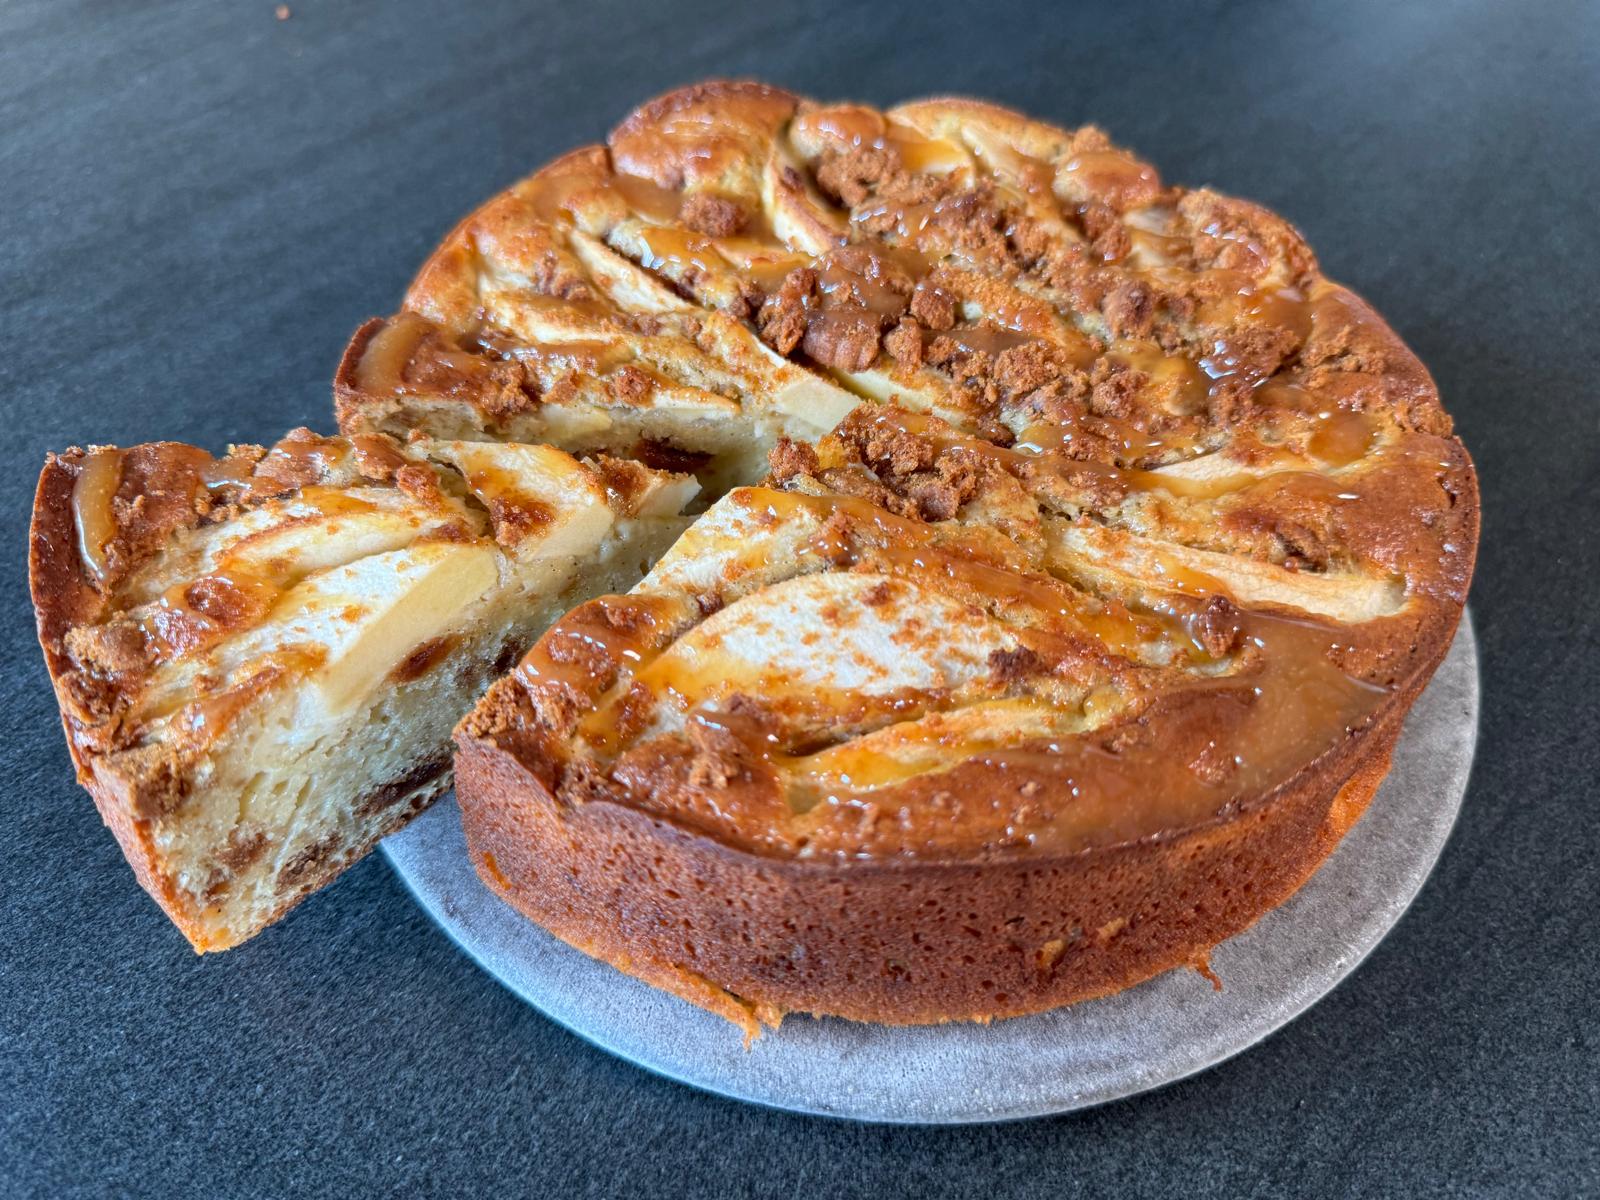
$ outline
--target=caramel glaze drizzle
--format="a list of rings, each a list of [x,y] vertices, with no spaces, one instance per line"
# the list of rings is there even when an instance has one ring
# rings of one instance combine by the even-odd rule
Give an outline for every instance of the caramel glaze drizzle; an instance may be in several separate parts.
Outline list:
[[[72,505],[80,558],[88,568],[95,586],[103,590],[111,574],[108,551],[116,535],[117,525],[113,502],[122,478],[122,451],[107,447],[92,449],[85,458],[73,486]]]
[[[682,197],[636,177],[613,172],[602,189],[619,195],[636,215],[655,224],[642,234],[649,253],[639,264],[679,280],[743,269],[743,276],[770,294],[793,266],[811,266],[821,275],[822,323],[842,323],[866,314],[891,323],[908,309],[909,287],[885,287],[882,278],[898,272],[916,285],[942,261],[961,261],[962,254],[929,233],[939,215],[960,210],[969,198],[963,193],[924,203],[873,201],[849,213],[851,234],[834,250],[814,259],[779,242],[769,226],[728,239],[692,233],[675,226]],[[1200,313],[1208,322],[1276,326],[1305,339],[1319,315],[1317,302],[1294,286],[1262,287],[1245,271],[1213,268],[1205,272],[1218,294],[1202,303]],[[834,109],[808,115],[819,131],[854,147],[893,152],[906,172],[922,174],[950,159],[951,146],[867,109]],[[1115,344],[1106,355],[1111,361],[1177,379],[1183,406],[1198,407],[1214,394],[1219,383],[1248,372],[1234,345],[1224,336],[1195,358]],[[1154,185],[1154,171],[1121,151],[1081,153],[1062,165],[1063,174],[1083,176],[1101,191],[1135,194]],[[1035,339],[1004,306],[976,323],[959,325],[946,334],[966,349],[994,354]],[[1003,195],[1017,191],[1056,206],[1048,165],[1014,152],[1005,156],[1016,186],[991,178]],[[1081,346],[1063,346],[1082,366],[1104,348],[1092,340]],[[571,185],[557,175],[541,189],[570,199]],[[752,243],[769,250],[758,268],[751,268],[749,249]],[[1265,251],[1248,239],[1248,248],[1260,263],[1269,262]],[[548,215],[561,208],[546,200],[535,208]],[[1017,233],[1014,219],[1005,236]],[[1084,204],[1073,215],[1082,220]],[[1072,306],[1053,305],[1071,314]]]
[[[1023,643],[1120,692],[1131,702],[1125,714],[1102,728],[1070,733],[1101,693],[1090,682],[1069,709],[1036,688],[1009,702],[1004,693],[950,695],[906,693],[850,702],[851,712],[828,707],[831,698],[762,693],[760,678],[743,678],[714,652],[684,661],[669,650],[701,614],[687,599],[648,594],[606,598],[576,610],[545,635],[518,669],[524,687],[565,693],[580,742],[603,763],[621,764],[653,743],[647,734],[661,705],[736,738],[767,783],[717,795],[722,833],[769,852],[864,856],[936,854],[972,834],[1018,852],[1067,853],[1190,827],[1271,789],[1332,749],[1374,711],[1388,691],[1340,670],[1341,630],[1330,623],[1251,608],[1238,613],[1238,648],[1221,659],[1208,654],[1194,628],[1206,599],[1227,593],[1223,583],[1198,572],[1170,569],[1165,598],[1142,610],[1088,596],[1046,577],[985,562],[983,550],[855,498],[752,489],[742,495],[781,521],[805,513],[820,530],[799,550],[794,571],[853,570],[916,582],[999,614]],[[877,729],[979,703],[1002,702],[1062,732],[1011,744],[931,723],[901,730],[899,756],[852,741],[817,749],[816,725],[866,723]],[[1139,668],[1130,658],[1157,641],[1181,650],[1169,668]],[[998,794],[1004,828],[986,829],[982,812],[951,828],[949,805],[991,809]],[[757,699],[757,717],[727,704],[736,693]],[[980,788],[963,788],[962,773],[991,771]],[[893,817],[862,830],[885,804]],[[783,808],[770,804],[773,788],[783,795]],[[653,805],[654,787],[634,798]]]
[[[286,610],[296,585],[320,568],[297,569],[290,558],[263,557],[251,551],[249,538],[220,552],[205,573],[174,583],[147,600],[108,615],[119,641],[131,626],[144,650],[137,672],[126,675],[118,686],[139,689],[139,701],[115,732],[119,744],[134,744],[164,720],[174,737],[205,739],[234,718],[258,693],[286,674],[308,674],[326,661],[327,649],[314,643],[294,644],[251,657],[225,681],[203,673],[177,688],[163,688],[155,671],[165,664],[200,654]],[[379,511],[383,505],[353,489],[385,487],[388,474],[417,462],[403,456],[389,439],[359,433],[349,438],[287,437],[260,456],[235,453],[214,459],[197,450],[186,464],[193,492],[209,491],[216,504],[212,517],[263,502],[293,497],[301,511],[283,514],[287,524]],[[74,488],[73,505],[85,567],[98,572],[89,547],[106,545],[104,529],[117,532],[110,503],[121,462],[131,452],[103,449],[90,454]],[[460,510],[419,499],[420,508],[402,510],[413,530],[410,546],[437,539],[455,543],[476,535]],[[441,642],[416,648],[390,681],[398,686],[418,679],[447,659],[450,647]],[[363,610],[351,604],[342,609],[342,619],[358,620]]]
[[[1328,657],[1340,647],[1338,627],[1253,611],[1244,613],[1245,658],[1255,660],[1234,675],[1220,680],[1198,680],[1155,699],[1134,727],[1139,733],[1126,744],[1093,732],[979,754],[972,762],[998,770],[1022,792],[1030,780],[1045,781],[1056,801],[1046,815],[1010,824],[1009,835],[1032,847],[1064,852],[1132,841],[1192,825],[1227,812],[1248,799],[1266,793],[1329,752],[1373,713],[1388,691],[1345,674]],[[827,803],[836,808],[860,808],[873,801],[869,792],[839,789],[828,794]]]
[[[485,385],[493,359],[508,356],[507,347],[488,342],[469,349],[456,344],[443,330],[415,312],[403,312],[390,319],[371,337],[356,367],[356,387],[373,396],[403,395],[424,390],[435,390],[444,395],[470,397]],[[548,356],[559,352],[560,347],[544,347],[540,350]]]
[[[431,323],[415,313],[403,312],[388,321],[371,337],[357,365],[357,384],[363,391],[376,395],[394,394],[403,391],[406,385],[406,369],[424,340],[433,330]]]
[[[428,395],[470,401],[495,388],[493,373],[496,362],[518,361],[530,367],[541,385],[547,388],[566,376],[602,378],[626,362],[661,385],[674,386],[677,381],[635,361],[635,353],[625,339],[576,338],[527,344],[513,340],[481,319],[473,327],[452,334],[417,313],[405,311],[389,319],[370,339],[355,367],[355,386],[370,396]],[[595,300],[552,301],[563,308],[583,308],[602,321],[618,313]]]
[[[209,573],[169,586],[140,620],[149,643],[161,659],[180,658],[207,648],[226,637],[252,627],[271,617],[283,596],[305,576],[278,560],[259,565],[247,562],[236,550],[221,554]],[[299,500],[321,518],[374,511],[375,504],[331,487],[313,485],[298,489]]]

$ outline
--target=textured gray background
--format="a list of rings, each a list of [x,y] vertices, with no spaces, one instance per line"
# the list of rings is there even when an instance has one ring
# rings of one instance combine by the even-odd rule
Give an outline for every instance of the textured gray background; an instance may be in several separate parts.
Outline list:
[[[1561,1195],[1600,1194],[1600,1055],[1589,1019],[1600,984],[1596,810],[1600,439],[1596,210],[1600,179],[1600,10],[1592,3],[1212,3],[1078,7],[928,2],[907,10],[852,4],[437,4],[294,0],[292,20],[275,22],[270,0],[152,4],[12,0],[0,5],[0,393],[10,473],[0,505],[7,576],[0,750],[0,1191],[25,1196],[387,1194],[1073,1195]],[[421,256],[464,210],[556,152],[597,137],[640,98],[711,73],[757,75],[815,93],[887,101],[944,90],[982,94],[1063,122],[1096,119],[1182,182],[1208,181],[1276,207],[1302,226],[1332,275],[1367,294],[1431,366],[1484,475],[1485,541],[1473,598],[1485,674],[1477,771],[1455,836],[1418,904],[1362,970],[1304,1018],[1249,1054],[1163,1091],[1063,1119],[950,1131],[870,1128],[776,1114],[697,1094],[614,1061],[553,1026],[479,973],[419,911],[378,858],[243,950],[196,960],[139,891],[69,772],[30,626],[19,567],[31,477],[46,448],[87,441],[270,439],[294,421],[329,425],[327,381],[349,330],[392,305]]]

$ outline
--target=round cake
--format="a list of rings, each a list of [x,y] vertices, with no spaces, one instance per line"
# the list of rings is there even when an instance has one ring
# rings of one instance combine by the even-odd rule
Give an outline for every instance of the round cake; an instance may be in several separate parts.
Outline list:
[[[1258,205],[1171,185],[1092,127],[1069,132],[981,102],[943,98],[888,109],[820,104],[756,83],[710,83],[674,92],[632,113],[602,145],[569,153],[468,216],[428,261],[397,317],[363,327],[340,370],[336,393],[343,432],[553,443],[698,474],[710,505],[636,589],[584,604],[554,626],[457,729],[457,793],[472,855],[488,886],[564,941],[754,1030],[795,1011],[903,1024],[1012,1016],[1106,994],[1206,955],[1299,888],[1373,798],[1406,714],[1449,645],[1466,597],[1479,530],[1475,474],[1425,369],[1364,301],[1325,278],[1296,230]]]

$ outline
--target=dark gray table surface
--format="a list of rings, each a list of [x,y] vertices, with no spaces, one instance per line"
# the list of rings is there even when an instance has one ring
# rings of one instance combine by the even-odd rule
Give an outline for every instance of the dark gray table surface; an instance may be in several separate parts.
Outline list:
[[[0,1194],[195,1196],[333,1194],[786,1195],[1564,1195],[1600,1193],[1600,1055],[1589,1019],[1600,985],[1596,596],[1600,475],[1600,11],[1590,3],[1199,3],[1185,6],[652,4],[439,4],[296,0],[285,22],[269,0],[152,4],[11,0],[0,8],[0,390],[6,450],[0,853]],[[1060,1119],[946,1131],[865,1127],[747,1108],[643,1074],[557,1028],[481,974],[419,911],[377,856],[242,950],[197,959],[141,893],[71,774],[30,624],[21,555],[32,479],[46,449],[92,442],[271,440],[292,423],[331,426],[328,380],[347,335],[367,315],[389,311],[420,258],[466,209],[561,150],[596,139],[635,103],[674,85],[712,75],[756,75],[812,94],[889,101],[942,91],[981,94],[1063,123],[1099,122],[1177,179],[1263,200],[1301,225],[1331,274],[1367,295],[1430,365],[1481,469],[1486,523],[1473,602],[1483,654],[1484,714],[1475,775],[1460,824],[1421,900],[1363,968],[1310,1013],[1247,1055],[1156,1093]]]

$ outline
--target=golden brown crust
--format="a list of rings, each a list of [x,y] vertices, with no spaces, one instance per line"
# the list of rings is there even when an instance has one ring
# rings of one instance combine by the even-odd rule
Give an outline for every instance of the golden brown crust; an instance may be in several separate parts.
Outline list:
[[[63,456],[49,456],[37,484],[29,542],[29,572],[39,640],[52,682],[57,681],[71,666],[66,660],[64,641],[67,631],[90,620],[99,607],[99,596],[85,576],[77,546],[70,501],[81,453],[69,451]],[[81,781],[88,775],[65,707],[62,716],[69,748]]]
[[[81,735],[81,723],[62,681],[74,669],[66,654],[64,642],[69,630],[93,619],[102,606],[101,598],[87,578],[79,553],[72,513],[72,491],[84,456],[79,450],[48,458],[37,487],[29,543],[29,575],[38,635],[50,678],[58,693],[63,729],[79,782],[90,791],[100,815],[119,843],[140,884],[175,921],[187,918],[170,879],[160,869],[148,822],[138,819],[131,799],[94,775],[91,752]]]
[[[662,188],[674,190],[725,185],[747,158],[747,145],[771,139],[795,111],[800,99],[788,92],[753,81],[710,81],[674,90],[640,107],[613,131],[607,143],[619,170],[650,179]]]
[[[568,808],[517,757],[486,740],[464,740],[456,760],[457,784],[471,855],[483,881],[527,916],[583,951],[729,1019],[751,1034],[794,1011],[900,1025],[1018,1016],[1113,993],[1174,967],[1201,964],[1210,948],[1241,932],[1299,888],[1358,818],[1382,781],[1404,713],[1399,708],[1367,737],[1362,760],[1346,779],[1308,775],[1261,807],[1173,838],[1055,860],[825,864],[750,855],[627,806],[601,802]]]

